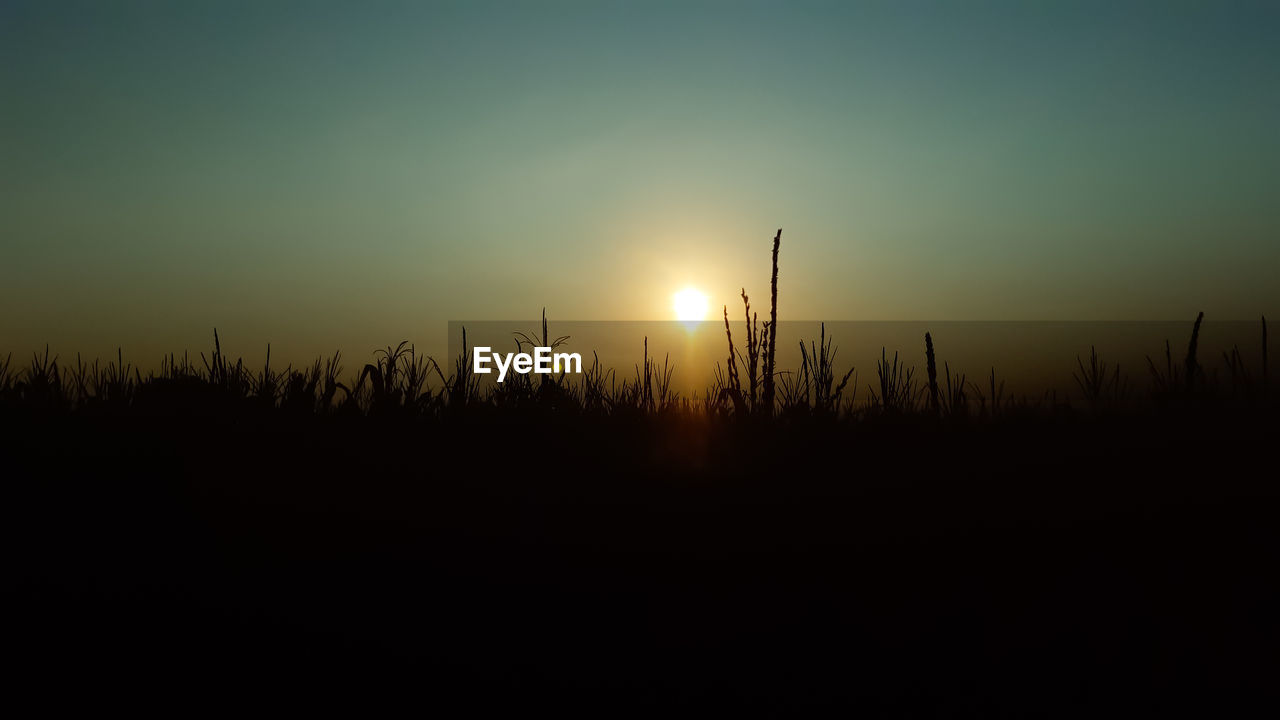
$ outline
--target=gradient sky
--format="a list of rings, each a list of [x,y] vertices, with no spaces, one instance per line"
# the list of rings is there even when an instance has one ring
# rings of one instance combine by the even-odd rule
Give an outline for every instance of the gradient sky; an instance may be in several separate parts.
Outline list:
[[[214,324],[245,351],[269,340],[302,355],[341,346],[357,353],[407,337],[427,346],[443,339],[445,320],[535,317],[541,307],[563,319],[667,319],[672,292],[689,283],[707,291],[715,307],[735,299],[739,286],[765,300],[771,233],[783,226],[781,317],[798,319],[1185,319],[1202,309],[1221,320],[1280,313],[1280,4],[1153,2],[620,3],[0,2],[0,352],[26,353],[48,341],[61,352],[203,348]]]

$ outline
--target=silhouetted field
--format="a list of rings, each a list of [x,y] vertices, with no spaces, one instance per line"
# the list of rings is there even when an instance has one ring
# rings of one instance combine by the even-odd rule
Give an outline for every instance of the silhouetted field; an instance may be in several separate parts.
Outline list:
[[[851,405],[821,337],[805,352],[805,366],[783,376],[773,365],[767,327],[753,326],[712,389],[695,399],[671,394],[668,369],[644,357],[633,378],[524,376],[482,393],[463,360],[446,369],[406,348],[389,348],[346,380],[337,357],[302,370],[248,370],[216,349],[195,362],[173,359],[146,376],[123,363],[61,365],[41,355],[28,368],[0,370],[0,401],[14,630],[4,644],[19,668],[12,682],[49,702],[125,697],[182,711],[219,703],[259,703],[261,692],[297,706],[408,700],[414,710],[511,708],[775,710],[838,705],[869,715],[1124,714],[1198,710],[1221,715],[1268,707],[1276,696],[1280,542],[1275,465],[1276,413],[1264,360],[1227,355],[1216,372],[1196,355],[1195,322],[1186,345],[1156,352],[1145,385],[1136,388],[1100,358],[1080,358],[1075,400],[1008,399],[994,376],[975,383],[957,376],[925,337],[926,366],[918,373],[886,351],[867,400]]]

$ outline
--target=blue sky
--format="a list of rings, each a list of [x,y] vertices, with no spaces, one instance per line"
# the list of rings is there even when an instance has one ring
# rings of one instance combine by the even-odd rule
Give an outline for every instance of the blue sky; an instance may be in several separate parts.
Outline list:
[[[1193,317],[1247,318],[1280,310],[1280,140],[1280,5],[1239,3],[826,3],[316,3],[26,3],[0,2],[0,335],[7,349],[202,346],[213,324],[251,344],[270,339],[303,352],[435,337],[448,319],[551,316],[569,319],[664,319],[675,289],[698,286],[717,308],[740,289],[765,297],[771,232],[784,227],[782,317],[793,319],[1163,319]]]

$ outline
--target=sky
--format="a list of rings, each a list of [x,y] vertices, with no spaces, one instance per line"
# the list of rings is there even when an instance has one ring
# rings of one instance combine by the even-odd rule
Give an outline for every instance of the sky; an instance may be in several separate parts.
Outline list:
[[[1280,315],[1280,4],[1231,2],[507,2],[0,2],[0,352],[24,355],[48,342],[60,353],[154,352],[208,347],[213,326],[247,352],[266,343],[303,357],[341,347],[357,354],[406,338],[430,347],[451,320],[549,317],[570,320],[667,320],[674,291],[693,285],[718,309],[745,288],[761,306],[768,293],[770,238],[783,227],[779,315],[791,320],[1191,319],[1199,309],[1221,320]]]

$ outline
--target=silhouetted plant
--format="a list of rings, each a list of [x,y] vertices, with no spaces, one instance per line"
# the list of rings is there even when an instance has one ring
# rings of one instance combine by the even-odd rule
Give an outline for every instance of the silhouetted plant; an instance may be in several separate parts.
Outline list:
[[[939,412],[940,407],[939,390],[937,381],[936,362],[934,347],[931,334],[927,331],[925,337],[927,368],[929,396],[930,398],[930,409],[935,413]]]
[[[1201,312],[1198,315],[1194,325],[1185,361],[1185,374],[1187,390],[1189,394],[1194,388],[1195,379],[1200,373],[1200,367],[1197,358],[1198,341],[1201,324],[1205,313]]]
[[[946,392],[941,397],[940,407],[943,414],[947,417],[957,419],[967,418],[969,413],[969,403],[966,391],[967,383],[965,375],[957,372],[953,375],[948,364],[944,362],[944,372],[946,384]]]
[[[914,375],[914,368],[900,363],[897,350],[891,361],[887,358],[886,348],[882,348],[882,356],[877,365],[877,376],[879,383],[879,392],[870,387],[872,405],[887,414],[898,414],[908,412],[915,409],[917,391]]]
[[[1081,358],[1077,356],[1078,371],[1073,371],[1073,377],[1080,388],[1087,403],[1095,409],[1105,406],[1115,406],[1122,401],[1128,385],[1122,380],[1118,363],[1110,366],[1099,357],[1095,347],[1091,346],[1090,362],[1086,367]]]
[[[445,379],[436,363],[435,368],[445,385],[448,399],[448,407],[452,410],[460,410],[473,403],[479,396],[479,381],[476,377],[471,366],[472,359],[470,355],[465,326],[462,330],[462,348],[461,352],[454,362],[454,371],[451,377]]]
[[[834,365],[836,350],[833,345],[833,339],[826,339],[824,322],[820,326],[820,337],[817,345],[812,342],[807,350],[804,341],[800,341],[802,386],[800,397],[807,408],[824,414],[833,415],[838,412],[847,385],[851,377],[855,377],[855,368],[851,367],[841,378],[837,385],[835,378]]]
[[[1165,363],[1162,369],[1157,366],[1150,356],[1146,356],[1153,383],[1153,393],[1163,404],[1183,387],[1179,368],[1173,364],[1170,342],[1166,339]]]
[[[266,351],[266,358],[263,369],[257,376],[248,378],[252,395],[261,404],[274,406],[282,395],[291,372],[291,367],[287,367],[281,371],[272,371],[270,364],[271,351],[268,343]]]
[[[767,415],[772,413],[774,405],[776,364],[777,304],[778,286],[778,257],[780,245],[781,228],[774,237],[772,256],[770,320],[765,326],[766,342],[764,358],[762,411]]]
[[[647,335],[644,340],[643,365],[636,365],[636,378],[634,384],[629,388],[624,385],[623,392],[632,407],[645,413],[664,412],[671,408],[676,399],[671,390],[671,383],[675,368],[669,363],[669,355],[665,356],[663,364],[660,369],[648,355]]]
[[[11,389],[14,381],[14,377],[11,368],[12,353],[7,354],[3,363],[0,363],[0,393],[8,393]]]
[[[47,344],[43,356],[33,352],[32,361],[25,374],[25,378],[16,384],[17,394],[25,404],[35,409],[47,411],[57,411],[70,409],[70,403],[68,389],[64,384],[62,375],[59,369],[56,354],[51,358]]]
[[[729,372],[713,389],[711,396],[717,405],[721,405],[726,398],[731,400],[736,414],[743,417],[761,407],[758,395],[761,383],[760,379],[762,347],[767,341],[769,322],[765,321],[763,332],[757,314],[752,313],[748,294],[742,288],[741,295],[744,307],[745,329],[745,353],[737,349],[733,342],[731,328],[728,320],[727,305],[724,309],[727,341],[729,346]],[[747,370],[747,389],[743,391],[738,367],[739,362]]]
[[[581,383],[580,404],[584,410],[596,412],[607,413],[613,409],[616,390],[616,372],[611,368],[605,369],[599,361],[598,354],[593,351],[593,358],[592,363],[584,372]]]
[[[734,345],[728,314],[727,304],[723,308],[724,327],[728,346],[727,373],[727,382],[723,382],[723,389],[733,394],[736,404],[741,404],[741,388],[736,359],[737,351]]]
[[[1148,366],[1152,379],[1152,394],[1155,401],[1160,407],[1180,407],[1190,405],[1197,386],[1197,378],[1203,376],[1203,370],[1197,357],[1200,327],[1205,313],[1200,312],[1194,323],[1185,358],[1180,367],[1173,362],[1170,342],[1166,339],[1165,362],[1162,369],[1147,355]]]
[[[770,318],[761,325],[742,289],[746,338],[743,348],[735,347],[727,305],[722,309],[729,354],[724,369],[717,362],[712,385],[688,399],[673,390],[674,367],[667,355],[660,367],[649,354],[647,338],[633,379],[621,379],[593,353],[591,366],[580,376],[515,374],[483,391],[473,369],[466,329],[462,329],[462,348],[448,377],[434,358],[419,356],[408,340],[377,351],[352,384],[343,384],[339,353],[301,369],[272,369],[270,344],[261,371],[254,373],[224,353],[216,327],[211,354],[200,353],[202,367],[171,354],[161,358],[159,370],[143,378],[138,368],[124,362],[121,348],[113,362],[85,361],[78,355],[71,368],[63,368],[47,346],[21,373],[13,370],[11,353],[0,364],[0,406],[50,412],[140,408],[149,413],[228,412],[243,407],[284,410],[292,414],[393,415],[406,418],[442,418],[475,405],[478,413],[521,407],[572,413],[651,415],[700,411],[707,416],[728,416],[731,398],[733,417],[773,418],[781,388],[781,415],[819,414],[829,418],[859,419],[871,411],[880,415],[906,415],[924,410],[953,420],[990,418],[1060,408],[1055,392],[1036,399],[1008,397],[992,366],[984,390],[944,362],[942,383],[937,376],[937,355],[931,333],[924,333],[928,384],[919,388],[912,368],[883,348],[877,367],[878,389],[868,385],[870,397],[865,407],[855,407],[856,373],[851,367],[837,382],[834,367],[836,350],[822,323],[817,341],[800,342],[800,367],[784,372],[776,367],[776,333],[779,230],[773,244]],[[1150,400],[1159,408],[1188,403],[1228,403],[1249,409],[1268,401],[1269,366],[1266,319],[1262,318],[1261,370],[1256,375],[1237,346],[1222,354],[1226,375],[1201,366],[1198,349],[1203,313],[1197,314],[1184,360],[1175,363],[1168,340],[1162,365],[1146,356],[1153,384]],[[1079,357],[1073,376],[1087,404],[1094,407],[1118,405],[1128,390],[1119,366],[1104,362],[1092,346],[1089,364]],[[551,337],[544,307],[539,331],[514,334],[517,352],[528,346],[559,348],[569,337]],[[433,372],[441,381],[440,393],[433,393],[428,379]]]
[[[1008,401],[1005,394],[1005,380],[998,380],[993,366],[988,377],[987,390],[985,394],[975,386],[975,390],[979,397],[981,411],[989,417],[997,417],[1007,409]]]

